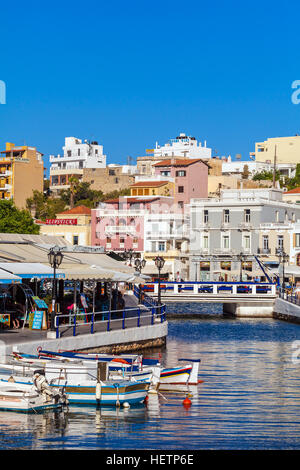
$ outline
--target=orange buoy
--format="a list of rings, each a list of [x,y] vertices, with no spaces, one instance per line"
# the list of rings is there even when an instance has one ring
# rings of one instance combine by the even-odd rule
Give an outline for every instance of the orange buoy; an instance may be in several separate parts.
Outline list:
[[[192,403],[190,399],[186,396],[186,397],[183,402],[184,403],[182,403],[184,407],[188,408],[190,407]]]
[[[144,403],[147,404],[149,399],[148,395],[147,395],[144,400]]]

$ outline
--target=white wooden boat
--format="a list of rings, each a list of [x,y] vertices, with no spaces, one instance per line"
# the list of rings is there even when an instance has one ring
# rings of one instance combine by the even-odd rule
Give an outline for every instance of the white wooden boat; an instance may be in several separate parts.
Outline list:
[[[98,363],[78,364],[73,363],[67,364],[63,364],[58,361],[52,361],[46,363],[41,371],[44,375],[50,386],[54,388],[63,387],[68,399],[69,403],[76,403],[98,405],[103,405],[120,406],[126,403],[131,404],[143,403],[148,393],[150,382],[145,380],[141,381],[121,379],[117,381],[107,380],[98,380],[97,375]],[[24,385],[33,383],[32,375],[33,367],[41,366],[41,362],[28,364],[24,362],[22,365],[6,364],[0,364],[0,369],[2,369],[2,375],[0,372],[0,381],[7,382],[12,378],[16,384]]]
[[[67,404],[67,399],[64,393],[57,389],[52,387],[51,389],[41,388],[39,389],[35,384],[17,383],[11,379],[8,381],[0,380],[0,410],[8,410],[26,412],[34,412],[51,408],[58,408]]]
[[[106,354],[83,353],[69,352],[62,352],[46,351],[40,350],[38,356],[29,355],[20,353],[14,353],[14,356],[17,361],[43,361],[60,361],[64,363],[72,363],[76,362],[85,364],[92,363],[99,361],[107,361],[109,364],[109,370],[112,371],[122,370],[123,377],[129,378],[130,375],[135,377],[136,380],[139,380],[137,375],[134,375],[133,372],[153,372],[152,385],[156,388],[162,389],[166,384],[171,385],[198,385],[199,381],[198,376],[200,360],[184,359],[179,359],[179,361],[191,361],[183,366],[179,366],[167,368],[162,367],[158,360],[150,359],[145,359],[140,355],[121,355],[117,356]],[[158,368],[160,368],[159,384],[157,385]],[[114,373],[110,378],[115,377]]]

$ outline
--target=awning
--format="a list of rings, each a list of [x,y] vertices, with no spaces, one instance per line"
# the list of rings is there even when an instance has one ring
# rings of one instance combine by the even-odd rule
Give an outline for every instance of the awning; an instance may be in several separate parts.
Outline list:
[[[142,270],[142,274],[149,275],[151,274],[152,275],[158,276],[158,270],[155,264],[146,264],[146,265]],[[165,263],[165,264],[161,271],[160,270],[161,274],[165,274],[167,273],[171,274],[173,271],[173,265],[170,263]]]
[[[4,269],[5,271],[13,274],[18,276],[23,279],[33,279],[31,278],[42,279],[53,278],[54,274],[53,269],[48,264],[48,266],[41,263],[17,263],[11,262],[13,263],[0,263],[0,269]],[[59,279],[64,278],[64,273],[60,270],[56,269],[56,278]]]
[[[22,281],[21,277],[15,275],[2,269],[0,269],[0,284],[4,284],[19,283]]]

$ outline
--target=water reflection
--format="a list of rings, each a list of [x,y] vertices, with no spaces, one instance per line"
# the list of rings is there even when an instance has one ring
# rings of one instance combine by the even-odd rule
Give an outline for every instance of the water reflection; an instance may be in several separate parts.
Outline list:
[[[131,407],[127,409],[82,407],[71,405],[66,413],[51,412],[31,415],[4,412],[0,412],[0,440],[2,448],[127,449],[272,449],[296,449],[300,447],[300,427],[299,410],[300,400],[299,365],[292,362],[292,342],[300,338],[300,326],[270,319],[238,320],[215,319],[170,321],[168,341],[164,349],[147,351],[147,357],[157,357],[159,352],[166,366],[176,366],[180,358],[201,359],[199,377],[204,382],[187,390],[181,387],[172,391],[161,391],[157,394],[150,394],[147,406]],[[182,404],[187,392],[191,401],[191,408],[185,408]]]

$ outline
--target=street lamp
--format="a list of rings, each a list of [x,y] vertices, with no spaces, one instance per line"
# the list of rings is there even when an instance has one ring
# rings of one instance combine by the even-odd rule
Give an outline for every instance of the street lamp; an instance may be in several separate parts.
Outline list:
[[[282,250],[278,252],[279,264],[279,266],[282,262],[283,270],[282,287],[284,290],[285,288],[285,263],[288,262],[289,256],[289,255]]]
[[[131,249],[127,250],[124,251],[124,256],[126,260],[129,260],[129,266],[131,266],[131,261],[134,256],[133,250]]]
[[[243,253],[241,251],[239,255],[240,265],[240,282],[244,281],[243,280],[243,262],[245,259],[245,257]]]
[[[161,270],[162,270],[165,263],[165,259],[163,257],[159,256],[157,256],[154,261],[159,273],[158,278],[158,304],[160,307],[161,303],[161,295],[160,280],[160,276]]]
[[[141,273],[141,270],[145,267],[146,263],[146,260],[144,259],[141,260],[140,258],[136,258],[134,264],[135,262],[135,266],[138,272]]]
[[[55,325],[54,323],[55,319],[55,315],[56,293],[56,270],[60,265],[61,264],[63,259],[63,255],[60,250],[61,249],[57,249],[51,248],[49,254],[48,252],[48,257],[49,263],[53,269],[53,279],[52,298],[52,302],[51,323],[51,330],[55,332]]]

